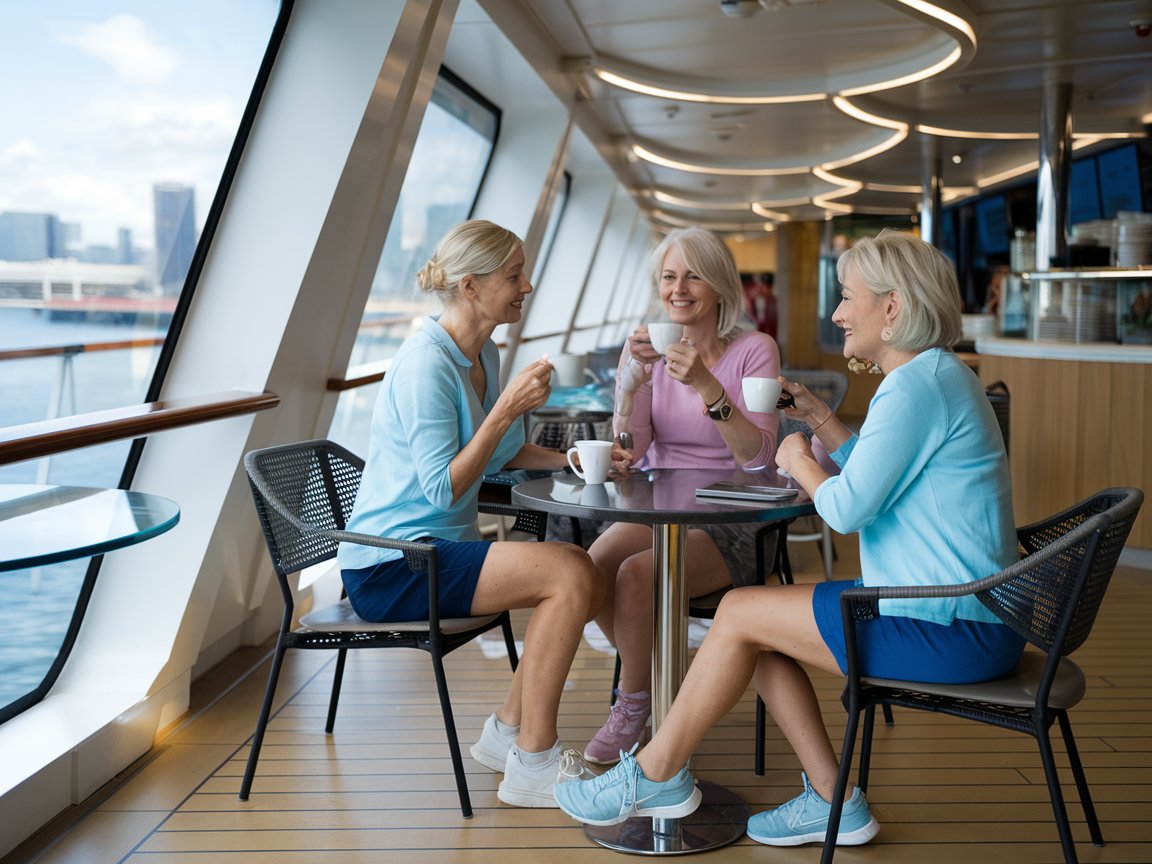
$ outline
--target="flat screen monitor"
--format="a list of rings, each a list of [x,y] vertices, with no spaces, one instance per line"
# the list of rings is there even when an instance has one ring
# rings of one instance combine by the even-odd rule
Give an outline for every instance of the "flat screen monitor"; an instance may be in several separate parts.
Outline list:
[[[1132,143],[1097,155],[1100,193],[1103,219],[1114,219],[1119,211],[1141,211],[1143,207],[1143,194],[1138,151],[1136,145]]]
[[[1070,174],[1069,221],[1072,225],[1085,221],[1101,219],[1102,215],[1096,160],[1093,156],[1073,161]]]
[[[978,250],[985,255],[1007,254],[1009,250],[1009,226],[1007,202],[1003,194],[986,197],[975,204],[976,229]]]

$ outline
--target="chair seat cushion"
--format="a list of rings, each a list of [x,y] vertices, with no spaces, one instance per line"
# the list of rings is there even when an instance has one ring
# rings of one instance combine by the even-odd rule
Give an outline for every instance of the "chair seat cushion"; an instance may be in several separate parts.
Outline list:
[[[862,681],[865,687],[879,687],[919,692],[947,698],[996,703],[1018,707],[1027,707],[1035,704],[1037,686],[1047,657],[1037,651],[1025,651],[1019,663],[1009,674],[993,680],[970,684],[940,684],[865,677]],[[1062,658],[1047,702],[1051,708],[1066,710],[1077,704],[1086,692],[1086,679],[1080,667],[1068,658]]]
[[[353,610],[348,599],[344,598],[337,603],[310,612],[300,618],[300,625],[297,631],[330,632],[427,632],[430,628],[429,621],[383,622],[367,622],[360,618]],[[446,619],[441,619],[441,630],[445,633],[463,632],[481,627],[498,619],[500,614],[482,616]]]

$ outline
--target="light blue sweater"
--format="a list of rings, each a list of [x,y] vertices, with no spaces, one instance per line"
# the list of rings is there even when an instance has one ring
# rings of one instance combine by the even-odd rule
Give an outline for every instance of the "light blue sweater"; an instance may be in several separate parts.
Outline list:
[[[407,339],[394,357],[374,407],[366,468],[347,530],[402,540],[415,540],[430,536],[457,541],[480,539],[477,523],[477,501],[480,479],[453,503],[449,464],[476,433],[499,396],[499,351],[490,339],[482,348],[480,360],[486,375],[486,389],[482,403],[467,378],[472,365],[433,316],[426,319],[420,332]],[[402,552],[342,543],[337,558],[342,569],[358,569],[400,557]],[[514,458],[526,442],[523,423],[512,423],[483,472],[498,471]]]
[[[870,405],[860,432],[830,455],[843,470],[820,485],[814,498],[818,513],[836,532],[859,532],[862,577],[865,585],[931,585],[963,583],[993,574],[1018,560],[1008,462],[994,413],[979,380],[950,350],[930,349],[886,375]],[[999,621],[974,597],[926,600],[881,600],[881,612],[949,624],[955,617],[980,621]]]

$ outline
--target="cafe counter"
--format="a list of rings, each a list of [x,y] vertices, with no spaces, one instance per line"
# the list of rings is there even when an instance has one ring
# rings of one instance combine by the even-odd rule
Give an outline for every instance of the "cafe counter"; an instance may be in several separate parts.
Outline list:
[[[1019,525],[1039,520],[1108,486],[1133,486],[1152,492],[1152,345],[1124,345],[1113,343],[1079,343],[989,337],[976,340],[979,378],[986,385],[1003,380],[1010,392],[1010,456],[1016,521]],[[1146,551],[1152,562],[1152,508],[1144,508],[1133,528],[1127,545]]]

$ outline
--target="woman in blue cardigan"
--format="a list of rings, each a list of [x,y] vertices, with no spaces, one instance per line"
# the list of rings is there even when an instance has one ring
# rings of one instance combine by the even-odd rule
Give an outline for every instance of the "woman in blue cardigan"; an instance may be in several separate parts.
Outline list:
[[[374,409],[365,472],[347,529],[402,540],[430,540],[438,549],[441,615],[446,618],[531,608],[521,661],[502,705],[486,719],[480,738],[469,750],[478,763],[505,774],[497,790],[498,799],[514,806],[555,807],[552,791],[564,753],[557,734],[557,710],[564,682],[584,628],[604,599],[603,579],[584,549],[565,543],[492,542],[481,539],[477,526],[478,493],[483,475],[505,468],[563,468],[566,456],[525,442],[523,415],[546,402],[552,368],[546,359],[530,363],[501,390],[498,349],[490,336],[498,325],[520,321],[524,301],[533,289],[526,275],[523,242],[509,230],[479,219],[451,228],[419,275],[421,289],[443,301],[443,313],[426,319],[394,356]],[[412,570],[400,551],[343,543],[338,557],[352,609],[368,621],[420,620],[429,616],[426,573]]]
[[[885,374],[857,436],[825,404],[797,383],[780,379],[797,403],[786,414],[804,420],[841,470],[831,475],[819,464],[805,435],[791,434],[779,446],[776,463],[810,494],[821,517],[840,533],[859,532],[862,584],[960,584],[1000,571],[1018,558],[1008,466],[995,416],[979,380],[950,350],[962,333],[960,296],[952,264],[932,246],[909,235],[885,231],[874,239],[861,239],[837,261],[843,297],[832,318],[845,335],[844,356],[873,361]],[[734,706],[752,680],[804,769],[802,794],[781,806],[749,818],[748,836],[768,845],[792,846],[824,839],[838,766],[811,683],[801,663],[843,676],[847,668],[838,594],[855,583],[848,581],[737,589],[726,596],[667,717],[648,746],[596,779],[558,786],[557,801],[568,814],[591,824],[613,824],[634,815],[676,818],[693,812],[701,796],[685,763],[706,732]],[[1023,640],[972,597],[939,602],[881,600],[883,615],[864,625],[861,639],[866,674],[876,677],[955,682],[987,681],[1013,668],[1023,648]],[[879,830],[858,787],[844,804],[837,842],[844,845],[867,843]]]

